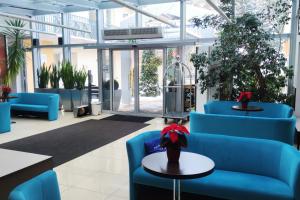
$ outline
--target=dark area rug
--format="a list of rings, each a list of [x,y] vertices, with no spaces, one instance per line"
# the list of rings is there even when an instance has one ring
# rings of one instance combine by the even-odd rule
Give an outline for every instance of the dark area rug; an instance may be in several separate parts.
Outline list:
[[[148,124],[133,122],[105,120],[90,120],[71,125],[60,128],[29,137],[6,143],[0,145],[0,148],[2,148],[20,151],[45,155],[53,156],[54,166],[58,166],[73,159],[114,141],[149,125]]]
[[[104,120],[119,121],[136,122],[140,123],[144,123],[153,119],[152,117],[142,117],[138,116],[124,115],[115,115],[101,119]]]

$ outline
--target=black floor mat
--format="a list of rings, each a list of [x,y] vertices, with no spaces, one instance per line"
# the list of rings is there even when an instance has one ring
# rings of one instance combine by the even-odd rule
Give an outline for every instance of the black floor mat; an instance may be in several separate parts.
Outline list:
[[[147,124],[134,122],[120,121],[114,121],[105,119],[107,120],[90,120],[75,124],[53,130],[18,140],[6,143],[0,145],[0,148],[8,149],[39,154],[53,156],[54,165],[55,167],[96,149],[102,146],[112,142],[129,134],[147,126]]]

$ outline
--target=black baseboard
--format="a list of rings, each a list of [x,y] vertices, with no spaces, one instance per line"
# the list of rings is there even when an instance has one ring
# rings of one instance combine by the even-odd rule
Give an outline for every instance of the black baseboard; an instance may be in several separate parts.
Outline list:
[[[148,186],[139,184],[135,184],[135,188],[137,200],[173,200],[173,191],[159,188],[155,187]],[[199,195],[188,193],[183,193],[185,192],[181,193],[181,200],[226,200],[224,199],[217,198],[206,196]]]
[[[17,117],[22,116],[20,117],[31,118],[37,118],[48,119],[48,113],[46,112],[39,112],[27,111],[11,110],[11,115]]]

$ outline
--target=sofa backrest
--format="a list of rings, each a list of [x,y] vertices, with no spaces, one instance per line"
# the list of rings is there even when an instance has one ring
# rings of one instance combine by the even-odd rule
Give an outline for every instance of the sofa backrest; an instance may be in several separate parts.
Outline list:
[[[259,106],[259,107],[263,108],[263,111],[253,112],[248,112],[247,114],[248,116],[257,117],[279,118],[288,118],[292,117],[293,113],[293,109],[289,106],[284,104],[273,103],[253,102],[249,102],[249,105]],[[235,115],[245,115],[245,112],[233,110],[232,107],[234,105],[240,105],[240,103],[239,102],[231,101],[211,101],[204,105],[204,107],[205,113],[210,114],[214,114]]]
[[[190,115],[190,129],[191,133],[200,133],[221,134],[233,136],[246,137],[267,139],[280,141],[289,144],[293,146],[294,142],[296,119],[294,116],[291,118],[276,118],[254,117],[234,115],[212,114],[204,114],[196,112],[192,112]]]
[[[48,105],[49,103],[49,98],[58,94],[46,93],[17,93],[18,98],[17,101],[18,103],[25,104],[43,105]]]
[[[201,134],[193,133],[188,137],[188,146],[187,151],[198,153],[206,156],[210,158],[214,161],[216,165],[216,169],[223,170],[256,174],[261,175],[272,177],[280,179],[281,178],[279,173],[280,169],[280,164],[282,148],[284,145],[283,143],[267,140],[248,138],[244,138],[220,135],[214,135],[202,133]]]

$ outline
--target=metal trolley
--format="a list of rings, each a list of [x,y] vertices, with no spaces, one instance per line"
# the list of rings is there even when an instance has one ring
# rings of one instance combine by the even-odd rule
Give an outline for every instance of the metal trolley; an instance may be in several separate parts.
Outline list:
[[[193,85],[192,84],[192,75],[190,70],[188,66],[181,62],[178,56],[176,58],[176,62],[168,66],[164,74],[163,85],[164,102],[163,103],[163,116],[165,124],[167,125],[168,119],[172,119],[176,121],[176,123],[181,123],[184,121],[189,121],[189,114],[192,108],[193,95],[191,93]],[[189,81],[189,85],[186,86],[186,75],[186,71],[188,73]]]

